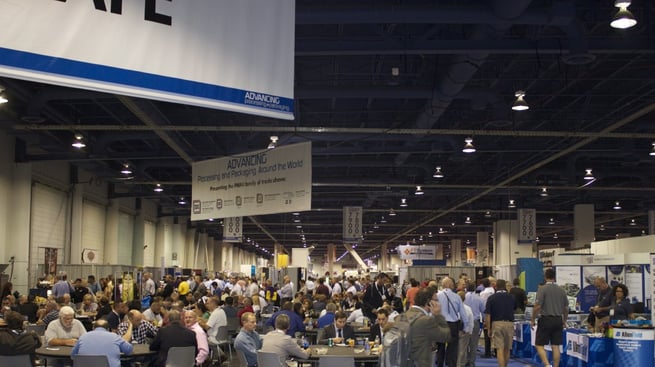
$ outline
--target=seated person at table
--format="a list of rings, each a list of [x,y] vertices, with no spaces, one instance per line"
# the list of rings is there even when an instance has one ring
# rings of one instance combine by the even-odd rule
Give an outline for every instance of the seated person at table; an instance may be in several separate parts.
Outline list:
[[[124,321],[119,324],[117,333],[122,336],[126,335],[129,330],[131,330],[131,339],[127,341],[133,344],[147,344],[149,338],[154,338],[159,330],[152,324],[144,320],[141,312],[137,310],[130,310],[127,315],[127,321]]]
[[[193,331],[196,337],[197,347],[197,351],[195,359],[196,366],[202,366],[207,360],[209,356],[208,337],[204,330],[198,323],[198,318],[194,310],[186,310],[183,312],[184,322],[185,326],[190,330]]]
[[[355,334],[353,329],[350,325],[346,325],[347,317],[346,313],[342,311],[338,311],[335,315],[335,320],[333,324],[327,326],[322,329],[323,332],[320,341],[319,339],[319,344],[328,344],[328,339],[332,338],[335,345],[336,344],[345,343],[346,340],[351,339],[355,339]]]
[[[155,360],[151,366],[156,367],[165,367],[169,349],[173,347],[182,347],[193,346],[196,350],[193,354],[197,354],[197,348],[196,334],[184,326],[181,320],[181,314],[176,310],[171,310],[168,314],[168,325],[160,329],[157,335],[149,347],[151,351],[158,351],[158,354]]]
[[[33,367],[35,364],[35,350],[41,346],[40,338],[33,332],[25,332],[23,329],[23,316],[17,312],[11,311],[6,311],[4,314],[4,319],[7,325],[5,329],[0,329],[0,355],[8,356],[29,354]]]
[[[287,331],[289,327],[289,317],[285,314],[281,314],[276,318],[275,325],[276,329],[266,334],[263,338],[261,351],[264,352],[274,353],[279,356],[281,366],[286,366],[286,361],[290,355],[291,356],[305,359],[309,358],[311,352],[303,350],[298,344],[297,341],[288,335]]]
[[[275,325],[275,321],[279,315],[287,315],[289,319],[289,326],[287,329],[287,335],[294,337],[296,332],[305,332],[304,320],[300,315],[293,311],[293,305],[290,301],[286,301],[282,306],[281,310],[273,314],[269,320],[267,320],[266,325],[273,326]]]
[[[150,308],[146,309],[143,313],[143,318],[151,323],[155,326],[161,326],[165,317],[166,310],[163,308],[162,303],[161,297],[155,297],[150,305]]]
[[[42,313],[40,311],[40,317],[37,323],[42,324],[49,325],[53,321],[57,320],[59,317],[59,306],[56,302],[52,301],[48,301]]]
[[[114,306],[112,312],[108,314],[105,318],[109,325],[110,330],[113,332],[117,331],[118,326],[123,319],[126,314],[127,314],[128,310],[127,304],[121,301],[119,301],[114,303]]]
[[[362,308],[362,304],[359,302],[355,304],[355,310],[351,312],[347,319],[347,323],[354,323],[363,324],[366,317],[364,316]]]
[[[16,310],[24,316],[27,316],[30,323],[36,323],[37,319],[37,314],[39,307],[34,301],[36,297],[33,295],[29,295],[22,294],[24,295],[20,295],[18,305]]]
[[[87,294],[83,296],[83,299],[79,309],[80,314],[87,316],[95,316],[97,312],[98,308],[98,307],[97,303],[93,302],[93,297],[91,294]]]
[[[59,319],[51,322],[48,325],[45,332],[45,343],[49,346],[74,346],[79,338],[86,333],[86,330],[81,322],[75,318],[75,312],[71,307],[65,306],[59,310]]]
[[[234,348],[238,351],[244,352],[248,367],[252,367],[257,366],[257,355],[256,351],[262,348],[262,337],[255,331],[257,324],[257,322],[255,314],[247,312],[242,315],[241,319],[242,327],[234,342]]]
[[[384,334],[384,328],[388,323],[388,319],[389,313],[388,309],[380,308],[377,312],[376,320],[376,324],[372,325],[370,329],[370,333],[369,338],[370,341],[375,341],[377,336],[379,342],[382,342]]]
[[[328,303],[326,306],[326,311],[325,315],[324,315],[319,318],[318,317],[317,326],[319,328],[323,328],[326,326],[333,324],[336,310],[337,310],[337,306],[333,303]]]
[[[109,298],[103,295],[101,297],[97,298],[99,300],[98,305],[96,316],[97,319],[105,317],[105,316],[110,314],[112,311],[111,304],[110,306]]]
[[[133,350],[133,346],[130,342],[132,335],[132,325],[130,323],[126,332],[122,337],[108,330],[108,322],[102,318],[94,322],[94,329],[80,337],[75,344],[71,352],[71,356],[80,355],[103,355],[107,357],[109,363],[109,367],[121,367],[121,353],[128,355],[132,354]]]

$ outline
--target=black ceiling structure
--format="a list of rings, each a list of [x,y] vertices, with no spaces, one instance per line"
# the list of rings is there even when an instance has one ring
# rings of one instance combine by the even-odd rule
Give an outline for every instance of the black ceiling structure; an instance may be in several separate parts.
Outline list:
[[[130,197],[156,200],[161,216],[189,216],[190,206],[177,204],[180,197],[191,197],[191,162],[238,154],[267,147],[271,134],[279,137],[278,146],[311,141],[313,159],[312,210],[296,215],[285,213],[244,218],[245,248],[272,250],[274,242],[290,247],[314,246],[313,255],[324,254],[329,243],[341,244],[343,206],[363,206],[364,237],[356,249],[365,258],[378,254],[380,246],[413,243],[448,244],[452,238],[475,243],[477,232],[492,232],[493,221],[516,218],[516,209],[507,207],[510,199],[520,208],[537,209],[539,248],[568,247],[573,239],[573,209],[575,204],[595,204],[596,240],[614,239],[618,233],[636,236],[648,232],[647,211],[655,208],[655,156],[649,155],[655,141],[655,2],[635,0],[630,8],[639,24],[623,31],[608,25],[617,10],[613,1],[518,0],[462,1],[324,1],[296,0],[295,120],[290,121],[88,91],[5,78],[0,79],[10,102],[0,107],[0,128],[18,138],[17,162],[65,161],[110,183],[109,198]],[[219,239],[222,235],[220,221],[189,222]],[[530,110],[512,111],[518,90],[523,90]],[[120,180],[119,168],[128,162],[134,169],[134,180]],[[80,151],[70,146],[75,134],[82,134],[88,146]],[[467,137],[472,139],[477,151],[469,154],[461,152]],[[595,181],[583,180],[586,170],[592,168]],[[152,190],[157,182],[165,188],[160,194]],[[441,168],[444,178],[433,177],[437,166]],[[421,187],[425,195],[415,196],[416,185]],[[622,210],[611,208],[619,200]]]

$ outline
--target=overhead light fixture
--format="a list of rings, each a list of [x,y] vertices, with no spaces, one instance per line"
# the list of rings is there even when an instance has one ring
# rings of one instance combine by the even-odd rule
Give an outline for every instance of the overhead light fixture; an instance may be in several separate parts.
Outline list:
[[[84,139],[82,135],[80,134],[75,134],[73,143],[70,145],[78,149],[81,149],[87,146],[86,145],[84,142]]]
[[[131,169],[129,164],[128,163],[124,163],[122,168],[120,172],[121,174],[125,175],[129,175],[133,173],[133,172]]]
[[[628,224],[631,226],[636,226],[636,222],[635,219],[631,219],[630,223]]]
[[[620,9],[614,16],[611,22],[610,21],[610,26],[617,29],[625,29],[630,28],[636,25],[637,21],[632,13],[627,9],[632,2],[628,0],[616,0],[614,6]]]
[[[590,169],[585,169],[585,173],[583,179],[586,180],[594,180],[595,178],[592,172],[592,169],[588,168]]]
[[[209,218],[208,220],[209,222],[213,222],[214,220],[214,218]]]
[[[379,226],[377,222],[375,222],[373,228],[375,229],[379,229]]]
[[[269,149],[273,149],[276,148],[278,140],[278,136],[273,135],[271,136],[270,137],[270,141],[267,148]]]
[[[515,200],[511,199],[509,199],[508,208],[516,208]]]
[[[605,228],[604,224],[601,224],[599,229],[600,231],[604,231],[605,229]]]
[[[164,190],[160,183],[158,183],[154,186],[156,187],[152,190],[155,192],[163,192]]]
[[[526,93],[522,90],[519,90],[515,92],[516,99],[512,106],[512,110],[517,111],[522,111],[527,110],[529,109],[529,105],[527,103],[524,99],[524,97]]]
[[[554,239],[558,239],[558,235],[556,232],[553,236]]]
[[[5,97],[4,88],[3,86],[0,86],[0,104],[3,104],[8,102],[8,99]]]
[[[462,148],[462,152],[467,153],[473,153],[477,150],[476,149],[473,144],[473,139],[469,137],[465,139],[465,145],[463,149]]]
[[[396,216],[396,214],[394,210],[392,209],[394,208],[391,208],[388,214],[390,216]]]
[[[652,149],[649,154],[651,156],[655,156],[655,142],[653,142],[652,145]]]
[[[444,230],[444,229],[440,227],[438,232],[439,234],[443,234],[447,232],[445,231]]]
[[[381,223],[387,223],[387,222],[384,216],[382,216],[380,222]]]
[[[433,178],[443,178],[444,176],[444,175],[441,169],[442,169],[441,166],[437,166],[433,175]],[[655,142],[654,145],[654,150],[655,148]]]
[[[424,193],[421,187],[422,186],[417,185],[416,188],[415,195],[418,196],[423,195]]]
[[[401,207],[407,207],[408,205],[406,201],[406,198],[401,198],[400,208]]]
[[[185,205],[187,203],[184,196],[181,196],[178,201],[178,204],[181,205]]]
[[[428,232],[428,238],[432,238],[433,236],[432,232],[430,232],[432,231]]]
[[[622,209],[622,208],[619,201],[616,201],[613,207],[614,210],[618,210]]]
[[[300,223],[301,221],[299,217],[295,217],[293,220],[294,223]]]
[[[549,195],[548,193],[548,189],[546,187],[542,187],[539,195],[543,197],[547,197]]]
[[[554,225],[555,223],[554,218],[550,218],[548,224],[550,225]]]
[[[471,224],[472,222],[470,217],[468,216],[467,216],[464,223],[467,224]]]

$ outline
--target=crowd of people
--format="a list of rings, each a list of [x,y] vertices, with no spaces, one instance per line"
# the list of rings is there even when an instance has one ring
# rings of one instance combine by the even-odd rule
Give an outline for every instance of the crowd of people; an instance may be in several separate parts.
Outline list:
[[[256,278],[220,275],[203,278],[199,276],[176,277],[167,274],[161,282],[155,282],[150,273],[145,273],[140,285],[122,286],[123,278],[115,284],[110,276],[97,282],[94,276],[69,282],[64,275],[59,276],[45,304],[40,308],[31,296],[18,295],[18,302],[11,291],[11,285],[3,287],[2,314],[8,327],[0,333],[0,354],[30,354],[34,361],[34,350],[41,345],[41,340],[23,330],[23,321],[45,325],[44,343],[48,346],[70,346],[73,354],[106,354],[112,367],[120,366],[120,354],[130,355],[135,344],[148,344],[154,355],[135,358],[135,362],[156,367],[164,366],[169,348],[191,346],[196,350],[196,366],[222,362],[227,357],[221,347],[232,332],[235,350],[243,354],[248,366],[257,366],[257,350],[278,354],[282,365],[290,357],[309,359],[311,351],[298,345],[296,334],[315,328],[319,329],[316,344],[339,343],[356,338],[351,324],[371,324],[369,339],[381,343],[396,321],[409,321],[411,346],[408,356],[420,367],[474,367],[482,329],[484,337],[484,358],[497,358],[499,366],[507,366],[512,344],[514,314],[525,311],[527,296],[516,279],[511,287],[505,280],[490,277],[475,281],[462,273],[458,279],[448,277],[422,281],[410,279],[402,284],[393,284],[391,277],[382,272],[376,276],[348,277],[333,276],[311,277],[296,286],[287,275],[275,287],[270,279],[260,282]],[[568,304],[564,290],[554,284],[554,270],[545,271],[546,282],[539,288],[531,321],[539,324],[536,340],[537,351],[544,364],[548,365],[543,346],[561,344],[561,330],[566,324]],[[601,325],[611,315],[615,318],[628,318],[632,316],[625,285],[610,287],[599,277],[597,284],[599,294],[597,303],[590,311]],[[553,366],[559,359],[559,354],[553,353]],[[124,290],[134,293],[132,297],[125,297]],[[240,327],[228,330],[236,321]],[[270,315],[264,322],[261,315]]]

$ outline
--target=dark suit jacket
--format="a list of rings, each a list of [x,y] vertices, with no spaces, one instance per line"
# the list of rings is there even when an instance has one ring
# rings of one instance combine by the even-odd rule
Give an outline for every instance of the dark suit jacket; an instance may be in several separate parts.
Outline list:
[[[168,350],[172,347],[176,347],[195,346],[197,355],[197,347],[196,334],[179,323],[175,322],[168,325],[168,326],[161,328],[150,345],[149,348],[154,351],[159,351],[153,366],[156,367],[164,367],[168,354]]]
[[[374,341],[377,335],[377,338],[378,336],[380,342],[382,342],[382,337],[381,333],[380,326],[379,324],[375,324],[370,327],[370,332],[369,339],[370,341]]]
[[[321,340],[318,340],[319,344],[327,344],[329,338],[336,338],[336,331],[335,327],[333,322],[333,324],[328,325],[322,329],[322,335]],[[345,325],[342,331],[343,338],[346,340],[349,339],[356,339],[355,335],[354,330],[350,325]]]
[[[363,300],[364,305],[363,307],[364,315],[372,319],[376,316],[373,311],[382,306],[385,300],[389,299],[389,295],[386,287],[382,286],[378,286],[375,281],[368,286],[364,295]]]

